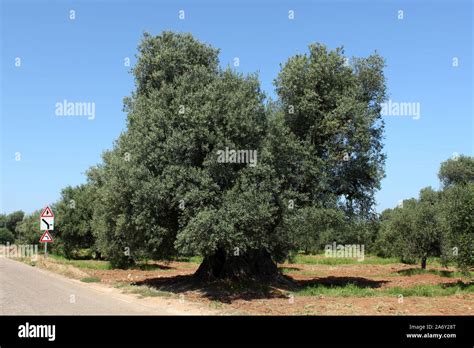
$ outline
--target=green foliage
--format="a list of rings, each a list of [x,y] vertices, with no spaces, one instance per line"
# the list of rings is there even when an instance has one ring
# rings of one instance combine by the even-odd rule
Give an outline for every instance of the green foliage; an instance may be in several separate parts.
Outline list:
[[[448,188],[444,192],[444,201],[442,206],[444,219],[446,226],[447,259],[454,260],[458,266],[464,273],[468,274],[470,268],[474,267],[474,183],[456,185]]]
[[[441,254],[442,234],[442,230],[440,206],[440,195],[430,187],[421,190],[419,199],[416,205],[415,218],[414,233],[412,237],[418,245],[417,250],[413,255],[416,257],[420,257],[423,259],[434,256],[438,256]]]
[[[442,163],[438,175],[440,180],[442,184],[445,188],[457,185],[465,184],[470,183],[474,183],[474,158],[472,157],[462,155],[457,158],[448,160]]]
[[[13,240],[17,239],[16,229],[17,225],[23,220],[24,216],[25,215],[23,211],[16,211],[7,215],[5,214],[0,214],[0,228],[2,228],[6,229],[9,233],[5,231],[2,232],[5,241],[10,241],[11,239],[11,235],[13,236]]]
[[[4,244],[8,243],[12,244],[15,240],[15,236],[14,235],[9,229],[5,228],[0,228],[0,244]]]
[[[94,244],[94,239],[91,226],[95,202],[94,204],[95,194],[94,189],[92,185],[87,184],[74,187],[69,186],[62,190],[61,199],[54,205],[55,217],[55,235],[58,237],[55,243],[56,250],[59,251],[69,258],[74,257],[76,252],[82,248],[91,248]]]
[[[342,47],[330,52],[321,44],[309,45],[309,55],[298,55],[289,59],[282,69],[275,83],[283,108],[284,125],[290,130],[285,132],[293,135],[281,145],[287,147],[285,152],[297,155],[291,158],[296,164],[283,163],[283,168],[298,167],[288,179],[288,186],[306,195],[309,205],[315,205],[326,199],[336,200],[344,204],[349,212],[357,212],[366,217],[372,209],[374,191],[378,189],[383,173],[385,156],[382,152],[383,121],[380,114],[381,104],[385,98],[384,61],[377,53],[366,58],[354,58],[351,64],[346,64]],[[286,146],[289,141],[297,142],[290,146]]]
[[[440,197],[438,193],[429,187],[420,191],[420,196],[419,200],[413,199],[403,201],[403,205],[392,210],[388,210],[383,213],[381,219],[381,232],[379,237],[378,246],[387,255],[395,255],[400,257],[404,261],[410,263],[410,261],[421,260],[423,268],[429,257],[440,256],[441,252],[442,236],[442,224],[440,218]]]
[[[473,170],[474,158],[466,156],[461,156],[456,159],[451,159],[442,163],[438,174],[444,188],[440,191],[435,191],[430,188],[421,189],[419,199],[404,200],[402,208],[388,209],[383,212],[380,217],[380,232],[375,243],[375,248],[380,256],[396,255],[407,261],[426,259],[431,256],[441,256],[441,262],[446,266],[450,261],[454,261],[463,273],[469,275],[469,269],[474,266],[474,193]]]
[[[333,243],[335,241],[339,243],[342,239],[338,238],[343,229],[345,222],[345,214],[339,209],[329,209],[313,207],[306,207],[288,212],[278,230],[281,234],[288,230],[292,233],[287,237],[292,238],[292,244],[295,245],[296,249],[303,250],[307,253],[316,253],[322,249],[327,244]]]
[[[23,220],[16,225],[16,232],[17,238],[19,243],[26,244],[39,244],[39,240],[41,236],[41,232],[39,226],[41,210],[37,210],[31,214],[25,216]]]
[[[248,254],[261,250],[268,252],[274,260],[282,260],[297,248],[317,245],[323,232],[327,233],[343,222],[342,204],[366,217],[371,207],[373,192],[379,185],[384,157],[381,151],[382,122],[380,116],[380,104],[385,96],[382,59],[376,55],[363,59],[354,59],[352,66],[345,66],[341,50],[328,52],[323,45],[310,45],[310,56],[295,56],[285,65],[276,83],[281,102],[266,105],[256,75],[244,76],[229,69],[223,70],[218,67],[218,50],[199,42],[190,35],[165,32],[158,36],[145,35],[139,47],[138,61],[134,70],[136,90],[125,102],[125,109],[128,113],[127,128],[117,141],[113,149],[103,154],[103,164],[89,170],[90,183],[98,195],[92,224],[98,247],[113,265],[123,267],[142,258],[171,259],[177,255],[211,255],[220,249],[225,255]],[[216,152],[225,148],[256,151],[258,155],[258,165],[219,163]],[[287,106],[291,103],[297,109],[296,115],[289,115]],[[345,150],[350,158],[344,161],[339,156]],[[290,200],[297,205],[289,208]],[[302,63],[305,71],[298,70]]]
[[[5,226],[10,232],[15,233],[16,227],[23,219],[25,215],[23,211],[16,211],[9,214],[5,217]]]
[[[141,257],[170,258],[177,254],[177,247],[187,254],[212,252],[217,246],[245,247],[247,240],[243,225],[236,234],[234,224],[227,225],[221,221],[219,230],[213,225],[217,218],[231,221],[230,216],[236,217],[249,212],[247,226],[254,224],[264,230],[271,206],[265,200],[269,197],[250,192],[257,186],[260,179],[266,184],[258,192],[265,194],[264,190],[272,186],[266,179],[270,173],[268,169],[246,168],[245,164],[219,164],[215,153],[226,148],[260,150],[266,124],[262,95],[256,76],[242,76],[229,70],[219,71],[217,60],[218,51],[200,43],[190,36],[165,32],[158,37],[145,36],[140,47],[140,56],[135,70],[137,90],[126,102],[126,109],[129,113],[127,130],[118,140],[113,150],[104,154],[104,164],[92,170],[89,176],[98,189],[99,207],[94,222],[99,247],[114,264],[122,266]],[[249,209],[252,203],[261,204],[261,208]],[[250,201],[246,201],[240,194],[245,194]],[[210,224],[212,228],[201,230]]]

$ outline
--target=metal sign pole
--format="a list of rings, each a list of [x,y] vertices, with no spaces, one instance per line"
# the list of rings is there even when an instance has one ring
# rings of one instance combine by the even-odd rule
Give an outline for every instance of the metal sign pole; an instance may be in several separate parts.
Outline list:
[[[47,247],[48,243],[46,243],[48,242],[44,243],[44,249],[45,255],[44,255],[46,260],[47,256]]]

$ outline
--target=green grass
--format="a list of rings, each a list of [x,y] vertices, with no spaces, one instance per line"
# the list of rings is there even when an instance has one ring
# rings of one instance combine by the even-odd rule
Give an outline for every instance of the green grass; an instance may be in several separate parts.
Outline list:
[[[297,264],[306,264],[329,265],[333,265],[356,264],[389,264],[400,263],[399,258],[381,258],[376,256],[366,255],[363,260],[359,261],[355,258],[337,258],[325,257],[324,254],[316,255],[311,255],[297,254],[292,261],[292,263]]]
[[[164,291],[158,290],[148,286],[142,285],[132,285],[128,283],[117,283],[114,287],[121,289],[126,293],[136,294],[140,296],[140,298],[151,297],[167,297],[171,296],[171,293]]]
[[[100,282],[101,280],[100,278],[94,277],[85,277],[87,278],[83,278],[79,281],[87,283]]]
[[[349,284],[344,286],[337,286],[315,285],[309,286],[295,292],[295,295],[302,296],[318,296],[320,295],[338,297],[359,297],[382,296],[397,296],[402,295],[406,297],[411,296],[431,297],[436,296],[449,296],[459,294],[470,294],[474,293],[474,283],[467,284],[459,282],[457,283],[445,285],[441,284],[433,285],[418,285],[407,288],[395,287],[383,289],[379,289],[367,287],[359,287],[353,284]]]
[[[421,296],[425,297],[444,296],[449,296],[459,294],[463,294],[474,293],[474,283],[469,284],[457,282],[457,283],[445,285],[437,284],[439,285],[417,285],[412,287],[406,288],[395,287],[386,289],[385,293],[393,295],[402,295],[406,297],[409,296]]]
[[[374,296],[377,294],[375,289],[369,288],[362,288],[357,286],[353,284],[349,284],[345,286],[336,286],[316,285],[312,285],[304,288],[298,291],[294,292],[295,295],[300,296],[317,296],[322,295],[326,296],[343,297],[361,297]]]
[[[289,267],[279,267],[280,271],[285,274],[288,273],[299,273],[302,271]]]
[[[291,268],[292,267],[279,267],[280,271],[284,274],[290,274],[288,273],[294,274],[310,276],[324,276],[325,274],[316,270],[312,271],[313,270],[307,270]]]
[[[108,261],[96,260],[74,260],[66,259],[65,257],[58,255],[51,254],[49,257],[62,264],[69,265],[79,268],[86,269],[104,270],[113,269]]]
[[[412,268],[410,269],[402,270],[398,272],[389,274],[395,276],[397,276],[403,275],[404,276],[410,276],[422,274],[432,274],[437,275],[441,277],[451,278],[460,277],[465,277],[465,275],[461,272],[457,271],[441,270],[437,270],[416,268]],[[470,272],[470,277],[474,276],[474,272]]]
[[[213,309],[222,309],[222,305],[223,306],[222,302],[221,302],[217,300],[213,300],[213,301],[209,303],[209,307]]]
[[[198,263],[198,264],[202,263],[203,259],[203,257],[201,256],[193,256],[187,257],[185,256],[175,257],[175,261],[182,262]]]

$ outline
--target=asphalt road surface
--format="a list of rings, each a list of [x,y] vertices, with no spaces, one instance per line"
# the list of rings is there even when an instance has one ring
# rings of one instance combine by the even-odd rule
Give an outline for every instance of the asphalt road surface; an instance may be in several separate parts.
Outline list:
[[[129,295],[121,294],[119,290],[91,284],[86,284],[76,280],[66,278],[59,275],[24,264],[4,257],[0,257],[0,315],[162,315],[177,314],[164,307],[160,307],[155,304],[152,306],[141,300]]]

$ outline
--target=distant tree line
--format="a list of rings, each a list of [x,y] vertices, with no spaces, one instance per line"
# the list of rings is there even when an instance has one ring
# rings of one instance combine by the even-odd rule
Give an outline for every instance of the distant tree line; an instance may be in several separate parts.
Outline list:
[[[376,249],[381,256],[398,256],[403,260],[410,262],[421,261],[421,268],[425,268],[429,257],[441,257],[445,264],[450,261],[454,261],[465,273],[474,266],[474,158],[467,156],[459,156],[442,163],[438,175],[442,185],[441,190],[437,191],[428,186],[420,191],[419,197],[405,200],[397,207],[383,211],[379,219],[380,231],[376,243]]]

